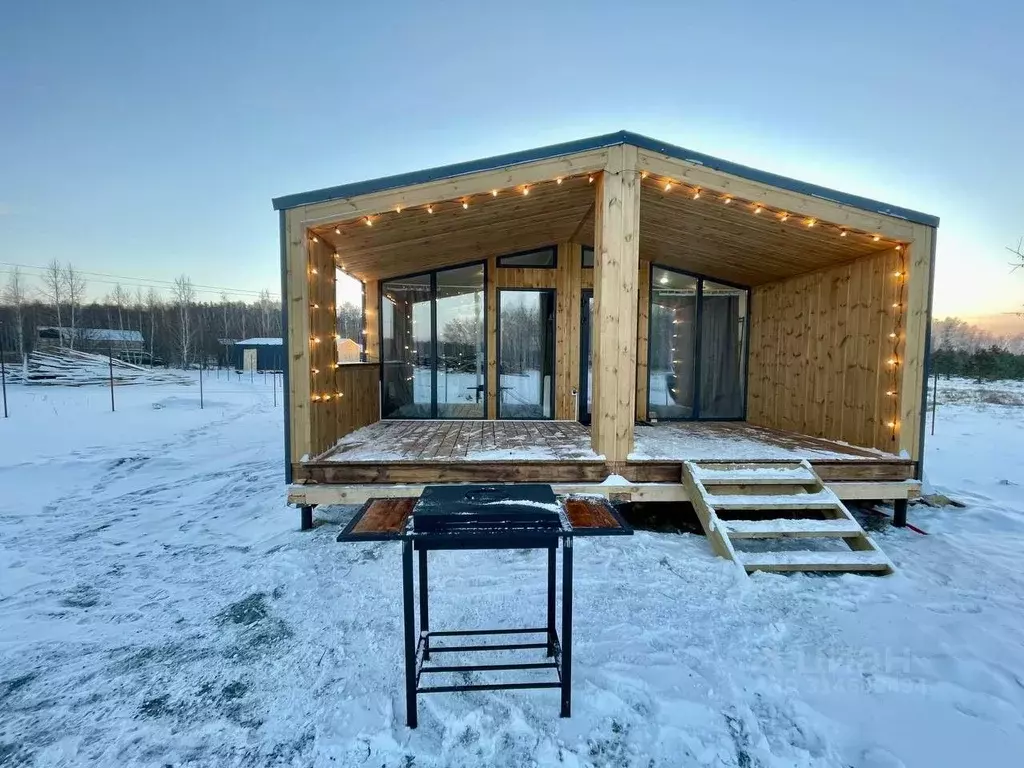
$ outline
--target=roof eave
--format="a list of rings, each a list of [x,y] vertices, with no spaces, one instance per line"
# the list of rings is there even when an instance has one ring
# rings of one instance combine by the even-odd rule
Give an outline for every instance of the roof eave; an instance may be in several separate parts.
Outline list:
[[[275,210],[284,210],[344,198],[348,198],[458,177],[622,144],[626,144],[759,183],[866,211],[938,228],[939,218],[929,214],[801,181],[732,162],[623,130],[589,138],[475,160],[274,198],[272,202]]]

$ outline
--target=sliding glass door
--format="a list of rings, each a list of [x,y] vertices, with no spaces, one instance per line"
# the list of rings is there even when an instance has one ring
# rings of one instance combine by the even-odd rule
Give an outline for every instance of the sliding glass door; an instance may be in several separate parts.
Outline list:
[[[704,279],[661,267],[651,269],[651,292],[649,320],[649,415],[656,419],[740,419],[744,416],[748,290]]]
[[[485,379],[486,344],[484,331],[485,303],[485,269],[481,263],[381,282],[382,418],[483,418],[485,414]]]
[[[498,313],[499,385],[498,417],[504,419],[551,419],[554,413],[555,292],[551,290],[515,290],[507,289],[498,291]]]

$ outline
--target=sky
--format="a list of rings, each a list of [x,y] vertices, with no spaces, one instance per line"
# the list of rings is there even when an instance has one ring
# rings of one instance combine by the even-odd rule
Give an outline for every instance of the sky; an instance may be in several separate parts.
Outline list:
[[[979,316],[1015,311],[1024,305],[1024,270],[1011,274],[1007,248],[1024,235],[1024,64],[1020,45],[1024,16],[1020,0],[804,2],[499,2],[276,2],[211,0],[156,3],[123,0],[0,2],[0,279],[9,264],[41,265],[56,257],[89,272],[90,292],[101,297],[119,280],[132,288],[188,274],[210,300],[227,288],[237,299],[280,288],[278,220],[271,197],[626,129],[702,152],[939,216],[935,315]]]

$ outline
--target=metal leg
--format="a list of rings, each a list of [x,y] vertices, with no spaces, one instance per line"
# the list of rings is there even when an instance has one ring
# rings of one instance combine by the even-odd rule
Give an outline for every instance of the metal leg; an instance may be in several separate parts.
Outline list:
[[[562,594],[561,677],[561,717],[571,717],[572,634],[572,596],[573,570],[573,541],[571,537],[563,537],[563,575]]]
[[[894,502],[894,509],[893,524],[898,527],[905,527],[907,524],[907,519],[908,499],[896,499]]]
[[[427,549],[420,547],[418,552],[419,556],[419,598],[420,620],[420,632],[425,633],[429,631],[428,590]],[[423,640],[423,659],[428,661],[430,657],[429,648],[429,639],[425,634]]]
[[[305,531],[313,529],[313,520],[312,516],[313,512],[313,506],[302,506],[300,512],[300,530]]]
[[[556,546],[548,547],[547,558],[547,640],[548,645],[547,656],[552,658],[555,654],[556,612]]]
[[[415,632],[414,598],[413,593],[412,542],[409,538],[403,541],[403,582],[404,604],[404,626],[407,723],[409,728],[417,728],[416,673],[416,655]]]

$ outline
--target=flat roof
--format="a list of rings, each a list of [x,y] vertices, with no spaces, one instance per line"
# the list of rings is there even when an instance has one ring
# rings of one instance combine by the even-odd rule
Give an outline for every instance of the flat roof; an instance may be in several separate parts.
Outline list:
[[[627,131],[618,132],[485,158],[274,198],[272,202],[275,210],[283,210],[343,198],[354,197],[436,181],[618,145],[626,144],[770,186],[831,201],[840,204],[933,227],[939,226],[939,217],[855,195],[846,193],[735,163]]]

